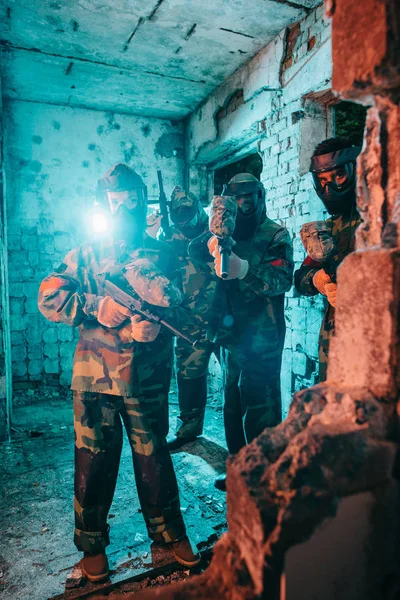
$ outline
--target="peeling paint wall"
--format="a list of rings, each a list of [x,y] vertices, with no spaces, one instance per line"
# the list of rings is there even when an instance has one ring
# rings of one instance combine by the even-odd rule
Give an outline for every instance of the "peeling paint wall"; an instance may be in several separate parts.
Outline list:
[[[6,401],[7,379],[6,342],[7,333],[6,326],[6,309],[5,305],[6,301],[5,293],[6,277],[6,267],[5,263],[6,257],[6,225],[4,215],[4,210],[5,204],[3,190],[3,178],[2,174],[3,168],[3,123],[2,100],[1,94],[2,90],[2,80],[0,75],[0,441],[6,438]]]
[[[157,199],[158,193],[156,166],[163,170],[165,188],[167,195],[175,184],[183,184],[183,124],[164,120],[9,100],[5,105],[5,157],[7,192],[10,298],[13,372],[16,387],[28,387],[40,382],[69,385],[77,329],[47,322],[37,310],[37,296],[39,283],[60,261],[69,250],[92,235],[86,217],[93,205],[96,182],[112,164],[122,160],[135,168],[147,184],[150,199]]]
[[[212,192],[210,172],[215,168],[238,159],[252,152],[259,152],[263,160],[261,179],[266,189],[268,217],[285,224],[292,236],[297,267],[305,256],[299,235],[302,223],[323,218],[322,205],[313,190],[311,176],[302,169],[316,144],[330,135],[329,124],[326,118],[319,119],[316,128],[309,125],[316,122],[315,113],[326,115],[325,106],[307,98],[311,94],[325,96],[322,92],[330,89],[331,69],[331,50],[330,23],[324,19],[322,4],[289,30],[283,31],[246,65],[234,73],[189,119],[187,127],[188,140],[187,145],[188,171],[191,190],[209,198]],[[303,298],[292,288],[286,299],[287,333],[283,358],[282,381],[284,409],[285,414],[294,391],[313,384],[317,375],[317,341],[323,310],[321,298]],[[234,96],[240,100],[231,108]]]

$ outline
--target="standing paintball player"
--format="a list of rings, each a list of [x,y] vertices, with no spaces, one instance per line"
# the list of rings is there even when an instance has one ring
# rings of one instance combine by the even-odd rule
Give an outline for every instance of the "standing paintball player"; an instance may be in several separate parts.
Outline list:
[[[43,315],[52,321],[80,327],[80,337],[74,359],[72,386],[74,397],[75,444],[75,544],[84,554],[81,564],[83,573],[92,581],[98,581],[108,576],[109,568],[105,550],[109,543],[109,528],[107,517],[114,494],[122,445],[122,422],[131,446],[138,494],[149,536],[155,542],[168,545],[179,562],[189,566],[196,564],[200,558],[192,549],[186,534],[181,512],[175,474],[166,443],[168,427],[168,398],[172,361],[172,337],[157,325],[131,312],[108,296],[97,275],[105,271],[119,274],[146,261],[159,270],[162,281],[173,278],[174,263],[169,246],[146,235],[147,190],[140,176],[127,165],[117,163],[99,182],[99,196],[109,214],[113,229],[111,236],[90,244],[85,244],[71,251],[54,273],[44,279],[39,291],[39,307]]]
[[[345,257],[354,250],[356,229],[361,221],[356,206],[356,159],[362,148],[353,145],[347,140],[339,138],[331,138],[319,143],[312,156],[310,169],[313,178],[315,190],[331,217],[326,220],[305,224],[302,229],[301,235],[308,255],[302,265],[295,273],[295,286],[300,295],[313,296],[319,293],[326,297],[326,308],[319,338],[319,381],[326,381],[330,338],[334,333],[337,286],[336,281],[336,268]]]
[[[199,200],[192,193],[184,191],[180,186],[176,186],[171,194],[169,215],[173,225],[167,228],[162,237],[171,247],[180,264],[180,288],[183,292],[185,304],[195,316],[196,322],[192,335],[200,340],[194,348],[183,339],[177,337],[175,347],[175,365],[177,378],[179,413],[175,435],[168,437],[168,448],[174,451],[202,434],[207,397],[207,376],[210,357],[216,346],[206,339],[207,315],[215,287],[214,276],[209,264],[193,261],[188,254],[188,246],[190,241],[208,230],[208,217]]]
[[[212,310],[212,323],[208,334],[212,340],[223,348],[221,354],[224,383],[224,420],[226,439],[229,452],[234,454],[261,433],[265,427],[275,427],[281,420],[280,370],[285,333],[284,308],[284,294],[291,288],[293,269],[292,247],[289,234],[285,228],[269,219],[266,214],[265,191],[260,181],[250,173],[241,173],[232,178],[224,188],[222,197],[215,197],[213,206],[220,204],[221,212],[211,216],[210,222],[221,213],[221,229],[225,229],[224,218],[231,202],[237,213],[232,233],[233,243],[227,274],[221,271],[221,247],[217,237],[204,236],[204,240],[208,240],[208,250],[214,259],[215,273],[218,279]],[[226,490],[225,475],[221,475],[215,482],[216,488]],[[196,240],[190,248],[194,255],[198,250],[200,242]]]

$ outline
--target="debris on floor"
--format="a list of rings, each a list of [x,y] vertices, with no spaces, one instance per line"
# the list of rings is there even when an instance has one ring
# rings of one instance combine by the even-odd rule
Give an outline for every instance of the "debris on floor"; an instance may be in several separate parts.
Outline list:
[[[157,552],[148,539],[135,488],[130,448],[125,439],[116,491],[109,516],[111,544],[108,549],[111,571],[110,581],[100,586],[88,586],[84,580],[76,586],[65,589],[66,579],[80,561],[81,555],[73,545],[73,458],[74,440],[71,396],[69,392],[62,393],[54,390],[32,394],[27,390],[19,394],[14,411],[14,429],[12,441],[0,444],[0,482],[2,493],[0,500],[1,523],[0,528],[0,592],[3,600],[41,600],[60,597],[69,600],[86,597],[97,590],[103,594],[119,594],[125,591],[158,586],[189,577],[191,572],[176,563],[172,555]],[[208,556],[214,543],[226,529],[225,495],[214,488],[214,478],[224,470],[227,452],[221,441],[223,437],[223,420],[219,398],[212,397],[207,410],[204,435],[172,455],[177,477],[184,517],[189,535],[204,557]],[[171,393],[170,422],[173,429],[178,408],[176,394]],[[209,559],[203,558],[201,569]],[[74,575],[79,579],[79,566]]]

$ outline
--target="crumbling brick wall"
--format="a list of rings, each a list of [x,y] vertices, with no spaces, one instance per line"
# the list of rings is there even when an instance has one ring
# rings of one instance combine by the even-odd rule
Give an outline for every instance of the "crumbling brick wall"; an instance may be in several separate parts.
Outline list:
[[[9,101],[5,107],[6,187],[7,191],[9,276],[13,375],[15,388],[36,386],[41,384],[70,385],[72,362],[78,331],[65,325],[53,324],[44,319],[37,309],[38,289],[41,279],[56,267],[68,251],[92,235],[88,215],[93,206],[97,181],[111,165],[119,161],[127,162],[143,177],[148,187],[150,199],[158,199],[156,165],[162,167],[166,192],[176,184],[183,184],[183,162],[181,151],[183,145],[182,124],[162,120],[14,101]]]

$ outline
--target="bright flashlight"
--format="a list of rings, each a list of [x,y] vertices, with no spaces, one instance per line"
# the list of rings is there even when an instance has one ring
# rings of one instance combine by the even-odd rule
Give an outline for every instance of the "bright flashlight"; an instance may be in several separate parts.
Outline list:
[[[95,236],[101,236],[108,233],[111,229],[110,214],[103,210],[101,206],[96,205],[90,210],[89,210],[86,216],[86,227],[90,237]]]
[[[106,232],[109,226],[108,220],[104,214],[105,213],[97,212],[92,215],[92,221],[91,226],[93,231],[96,233],[100,234]]]

